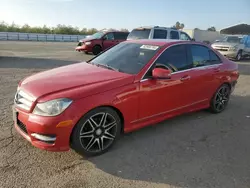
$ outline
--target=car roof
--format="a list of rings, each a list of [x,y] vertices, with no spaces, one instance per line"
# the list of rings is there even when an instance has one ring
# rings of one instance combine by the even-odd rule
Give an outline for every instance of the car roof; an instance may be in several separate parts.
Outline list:
[[[136,43],[140,44],[151,45],[164,46],[173,44],[190,43],[190,44],[193,43],[191,44],[195,43],[199,43],[198,42],[190,41],[181,40],[167,39],[137,39],[135,40],[128,40],[124,42],[129,43]],[[203,44],[202,42],[201,44]]]
[[[147,29],[167,29],[178,30],[176,28],[172,27],[157,26],[142,26],[140,27],[134,28],[133,30]]]

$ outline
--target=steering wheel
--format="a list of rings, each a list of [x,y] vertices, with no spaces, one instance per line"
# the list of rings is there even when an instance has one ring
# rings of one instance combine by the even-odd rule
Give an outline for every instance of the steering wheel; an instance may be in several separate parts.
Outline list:
[[[171,64],[166,65],[164,64],[158,63],[157,62],[156,67],[160,67],[171,70],[173,72],[175,72],[179,70],[174,66]]]

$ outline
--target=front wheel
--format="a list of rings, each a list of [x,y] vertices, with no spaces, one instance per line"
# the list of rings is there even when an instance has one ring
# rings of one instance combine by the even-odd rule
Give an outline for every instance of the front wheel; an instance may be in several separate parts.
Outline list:
[[[104,153],[110,149],[118,138],[119,138],[121,130],[121,121],[119,116],[116,111],[110,108],[104,107],[100,107],[89,112],[81,118],[81,119],[77,124],[72,133],[71,138],[71,146],[75,151],[79,153],[87,156],[91,156],[98,155]]]
[[[216,91],[216,92],[211,100],[210,104],[210,108],[211,112],[215,113],[219,113],[223,111],[224,109],[225,111],[225,109],[228,104],[230,97],[230,92],[231,94],[230,90],[231,90],[229,86],[230,85],[224,84]]]
[[[238,61],[240,61],[242,58],[242,51],[240,50],[237,54],[235,59]]]
[[[96,44],[93,48],[93,50],[92,50],[94,55],[98,55],[102,50],[101,46],[97,45]]]

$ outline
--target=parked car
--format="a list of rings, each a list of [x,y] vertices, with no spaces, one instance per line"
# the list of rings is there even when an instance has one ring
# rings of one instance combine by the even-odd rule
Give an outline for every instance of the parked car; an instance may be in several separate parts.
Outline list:
[[[151,27],[141,27],[133,29],[129,34],[127,38],[127,40],[142,39],[167,39],[184,40],[192,40],[190,36],[185,32],[178,30],[174,28],[162,27],[158,26],[155,26]]]
[[[212,47],[217,50],[223,55],[229,58],[232,58],[239,61],[244,57],[250,56],[250,35],[241,36],[239,35],[229,35],[225,37],[221,40],[222,41],[218,40],[212,44]]]
[[[83,51],[86,53],[92,52],[95,55],[99,54],[100,52],[117,44],[121,42],[126,40],[129,33],[130,32],[116,31],[100,31],[86,38],[79,41],[78,45],[75,50],[80,52]]]
[[[122,133],[127,133],[135,130],[164,120],[171,117],[185,113],[208,108],[214,113],[220,113],[227,107],[230,96],[234,89],[239,76],[238,65],[223,56],[215,50],[203,43],[171,40],[129,40],[121,43],[109,49],[88,61],[61,67],[35,74],[26,78],[19,83],[15,97],[13,109],[14,124],[17,131],[32,144],[39,148],[52,151],[62,151],[69,150],[70,146],[76,151],[85,155],[97,155],[105,152],[112,147]]]

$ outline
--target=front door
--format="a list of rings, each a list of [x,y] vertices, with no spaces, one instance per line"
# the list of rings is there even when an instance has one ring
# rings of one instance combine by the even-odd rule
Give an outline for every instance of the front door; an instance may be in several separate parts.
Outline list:
[[[114,34],[111,32],[109,33],[107,33],[103,38],[103,50],[107,50],[106,49],[111,47],[117,44],[114,38]]]
[[[145,77],[141,80],[140,87],[140,92],[141,90],[139,105],[140,106],[139,113],[139,119],[146,119],[154,116],[161,115],[173,112],[186,107],[190,105],[193,101],[188,97],[193,94],[193,87],[192,74],[191,63],[187,55],[187,49],[186,45],[177,45],[167,49],[155,62],[151,69],[147,72]],[[154,79],[150,78],[153,67],[159,67],[169,69],[172,71],[171,78],[169,79]]]

